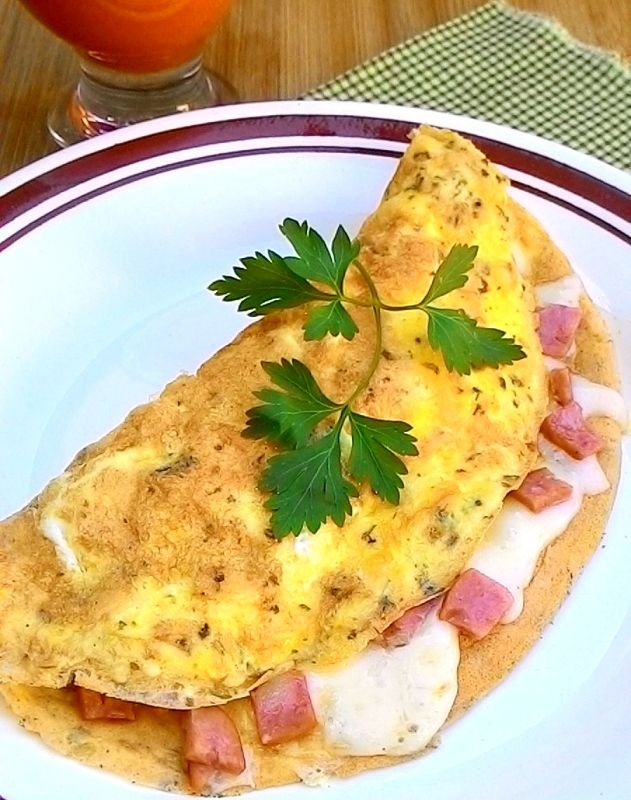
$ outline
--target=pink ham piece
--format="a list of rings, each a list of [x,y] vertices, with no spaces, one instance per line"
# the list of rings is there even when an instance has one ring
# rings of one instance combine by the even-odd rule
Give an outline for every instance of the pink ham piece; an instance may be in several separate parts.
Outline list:
[[[549,375],[549,383],[550,393],[553,399],[564,407],[573,401],[573,390],[571,380],[571,374],[569,368],[552,369]]]
[[[136,719],[136,708],[134,703],[110,697],[95,691],[77,686],[75,688],[81,716],[84,720],[132,721]]]
[[[562,449],[573,458],[581,460],[597,452],[602,446],[601,439],[586,426],[580,405],[573,401],[567,405],[557,409],[545,418],[541,426],[541,433],[550,441]]]
[[[448,592],[439,613],[441,619],[454,625],[477,640],[485,637],[500,620],[513,603],[513,596],[506,587],[475,569],[471,568],[461,574]]]
[[[261,742],[266,745],[273,745],[292,740],[308,733],[315,727],[317,723],[304,675],[296,670],[275,677],[252,691],[251,696],[257,728]]]
[[[533,471],[527,475],[521,485],[510,493],[511,496],[532,511],[537,513],[547,508],[563,502],[571,496],[573,486],[555,477],[547,468],[541,468]]]
[[[539,322],[539,328],[538,332],[544,354],[557,358],[564,358],[570,349],[581,318],[581,312],[579,308],[555,304],[542,308],[538,310]]]
[[[217,779],[218,774],[220,774],[216,768],[211,766],[194,762],[188,762],[188,776],[190,788],[194,793],[198,794],[208,789],[212,790],[213,784]]]
[[[245,758],[239,734],[232,720],[222,708],[216,706],[196,709],[186,712],[184,724],[185,737],[184,746],[184,757],[187,761],[212,767],[216,771],[238,775],[245,770]]]
[[[380,641],[383,646],[389,649],[402,646],[407,645],[417,631],[422,625],[430,612],[440,602],[441,598],[434,598],[416,606],[408,609],[400,618],[396,620],[382,632]]]

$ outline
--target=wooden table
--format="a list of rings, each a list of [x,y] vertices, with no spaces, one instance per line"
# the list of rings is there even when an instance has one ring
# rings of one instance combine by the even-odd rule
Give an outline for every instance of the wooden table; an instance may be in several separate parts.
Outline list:
[[[482,0],[238,0],[227,18],[208,41],[204,61],[234,84],[243,100],[281,99],[291,98],[403,40],[482,4]],[[76,65],[72,51],[31,18],[15,0],[0,0],[0,175],[6,174],[54,149],[45,129],[45,113],[58,89],[70,83],[75,76]],[[557,17],[576,38],[631,56],[631,1],[623,0],[512,0],[513,5]]]

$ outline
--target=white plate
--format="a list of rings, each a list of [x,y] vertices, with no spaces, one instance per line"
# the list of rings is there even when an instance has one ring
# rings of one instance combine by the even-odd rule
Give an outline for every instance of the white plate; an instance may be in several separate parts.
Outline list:
[[[84,446],[118,423],[128,410],[158,393],[168,379],[197,367],[244,324],[244,318],[205,291],[206,284],[253,250],[280,245],[277,224],[287,215],[306,220],[328,235],[340,221],[353,231],[377,203],[411,127],[422,121],[468,133],[513,178],[515,197],[544,223],[609,319],[619,355],[627,396],[631,395],[631,180],[623,173],[567,148],[495,125],[440,113],[372,105],[306,102],[245,105],[163,119],[111,134],[42,160],[0,182],[0,441],[0,519],[21,507]],[[407,765],[363,775],[322,790],[293,787],[259,793],[261,798],[322,797],[328,800],[375,797],[503,800],[628,799],[631,791],[631,693],[627,687],[631,664],[631,546],[628,523],[631,513],[630,446],[625,442],[622,486],[601,547],[542,640],[500,687],[444,733],[442,747]],[[78,798],[90,800],[163,800],[164,795],[64,759],[21,730],[10,716],[0,712],[0,792],[9,800]]]

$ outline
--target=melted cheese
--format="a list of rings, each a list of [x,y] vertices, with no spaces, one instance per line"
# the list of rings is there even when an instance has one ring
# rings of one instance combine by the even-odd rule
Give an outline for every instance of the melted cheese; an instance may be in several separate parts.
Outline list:
[[[513,622],[523,610],[523,591],[533,577],[539,557],[545,548],[564,531],[580,509],[583,497],[604,492],[610,485],[595,456],[591,456],[581,461],[576,461],[544,440],[540,444],[540,451],[545,455],[544,464],[554,475],[572,485],[572,493],[568,500],[537,513],[532,512],[520,503],[510,498],[506,500],[503,508],[491,527],[484,545],[475,553],[468,566],[476,569],[507,587],[513,596],[513,603],[502,619],[503,623]]]
[[[518,271],[521,275],[528,276],[530,275],[531,269],[530,261],[524,248],[516,241],[511,248],[514,263]]]
[[[609,488],[609,483],[595,455],[590,456],[581,460],[576,460],[541,436],[538,443],[539,451],[544,460],[544,465],[558,478],[565,481],[587,496],[600,494]]]
[[[244,757],[246,765],[244,771],[235,776],[225,772],[218,771],[210,787],[214,795],[233,789],[248,787],[255,788],[254,769],[254,758],[252,752],[249,748],[244,747]]]
[[[537,300],[537,306],[542,307],[554,304],[558,304],[573,307],[578,307],[583,288],[580,279],[575,275],[568,275],[560,279],[539,284],[535,288],[535,293]]]
[[[159,454],[151,447],[137,447],[119,451],[96,458],[85,467],[81,476],[72,483],[69,471],[64,472],[54,483],[56,490],[52,498],[43,509],[39,528],[42,534],[54,544],[57,556],[67,570],[79,572],[81,568],[76,553],[72,546],[73,539],[76,535],[76,528],[72,521],[74,514],[72,499],[67,496],[72,495],[79,489],[95,483],[99,476],[107,470],[112,469],[124,473],[133,468],[151,469],[169,462],[168,458],[163,454]]]
[[[457,692],[457,671],[459,660],[458,634],[453,626],[443,621],[433,612],[407,646],[389,650],[372,644],[343,668],[330,673],[308,673],[307,678],[314,709],[328,743],[346,755],[406,755],[418,752],[426,747],[447,718]]]
[[[620,393],[610,387],[590,381],[580,375],[572,374],[571,379],[573,393],[575,401],[581,406],[585,417],[600,416],[610,417],[618,423],[623,430],[627,428],[628,422],[627,410],[623,399]]]
[[[65,567],[69,570],[75,571],[80,569],[78,560],[75,553],[68,543],[65,529],[66,527],[64,522],[52,516],[47,516],[42,519],[41,528],[43,535],[53,543],[58,557]]]
[[[420,751],[428,745],[447,717],[457,693],[457,669],[459,661],[459,646],[456,628],[438,619],[435,611],[407,646],[391,650],[372,645],[343,668],[331,673],[311,673],[307,676],[314,709],[328,743],[346,755],[405,755]],[[584,496],[600,494],[609,488],[609,482],[594,454],[580,461],[574,459],[540,436],[539,449],[543,463],[554,475],[573,486],[569,500],[535,514],[509,497],[489,530],[486,541],[467,563],[511,590],[514,600],[501,622],[505,624],[514,621],[523,611],[523,593],[533,577],[539,558],[546,547],[565,530],[580,509]],[[586,415],[605,415],[626,423],[626,411],[622,397],[614,390],[573,374],[572,379],[576,400],[583,406]],[[298,536],[295,547],[305,555],[308,549]]]
[[[575,400],[582,408],[584,417],[603,416],[611,418],[619,424],[623,430],[626,430],[629,424],[628,412],[622,395],[614,389],[605,385],[591,381],[580,375],[571,372],[572,392]],[[544,363],[547,370],[561,369],[567,367],[567,363],[549,356],[544,356]]]
[[[313,673],[308,675],[309,687],[316,714],[329,744],[348,755],[407,755],[425,748],[446,719],[457,692],[458,638],[454,628],[433,613],[407,647],[389,650],[373,645],[341,669],[329,674]],[[547,546],[564,532],[581,507],[583,497],[605,492],[610,484],[594,454],[580,461],[573,459],[541,436],[538,445],[542,462],[554,475],[573,487],[569,500],[535,514],[517,501],[507,498],[500,513],[489,530],[486,540],[467,563],[511,590],[514,600],[501,622],[505,624],[514,621],[523,611],[523,592],[533,578],[539,558]],[[610,416],[624,427],[627,423],[627,412],[621,395],[613,389],[572,374],[572,385],[575,397],[587,416]],[[556,296],[550,287],[545,297],[569,305],[578,300],[581,282],[562,279]],[[307,557],[311,537],[305,533],[295,540],[295,551]],[[547,369],[564,366],[563,362],[547,358]]]
[[[544,355],[543,359],[546,370],[549,372],[555,369],[560,369],[568,367],[568,364],[560,360],[548,355]]]
[[[310,547],[313,537],[308,531],[304,531],[293,539],[294,552],[300,556],[308,557],[310,552]]]
[[[322,767],[299,763],[295,763],[293,768],[297,776],[306,786],[313,787],[323,787],[329,784],[331,777]]]

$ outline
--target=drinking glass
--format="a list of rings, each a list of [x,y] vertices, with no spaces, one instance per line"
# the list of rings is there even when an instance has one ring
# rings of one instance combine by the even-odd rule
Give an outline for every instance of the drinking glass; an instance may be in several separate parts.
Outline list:
[[[57,144],[64,146],[136,122],[172,113],[212,106],[237,100],[233,88],[216,75],[204,69],[201,59],[204,42],[208,34],[219,22],[233,0],[19,0],[23,5],[50,30],[74,48],[79,58],[80,76],[77,85],[58,100],[48,115],[48,127]]]

